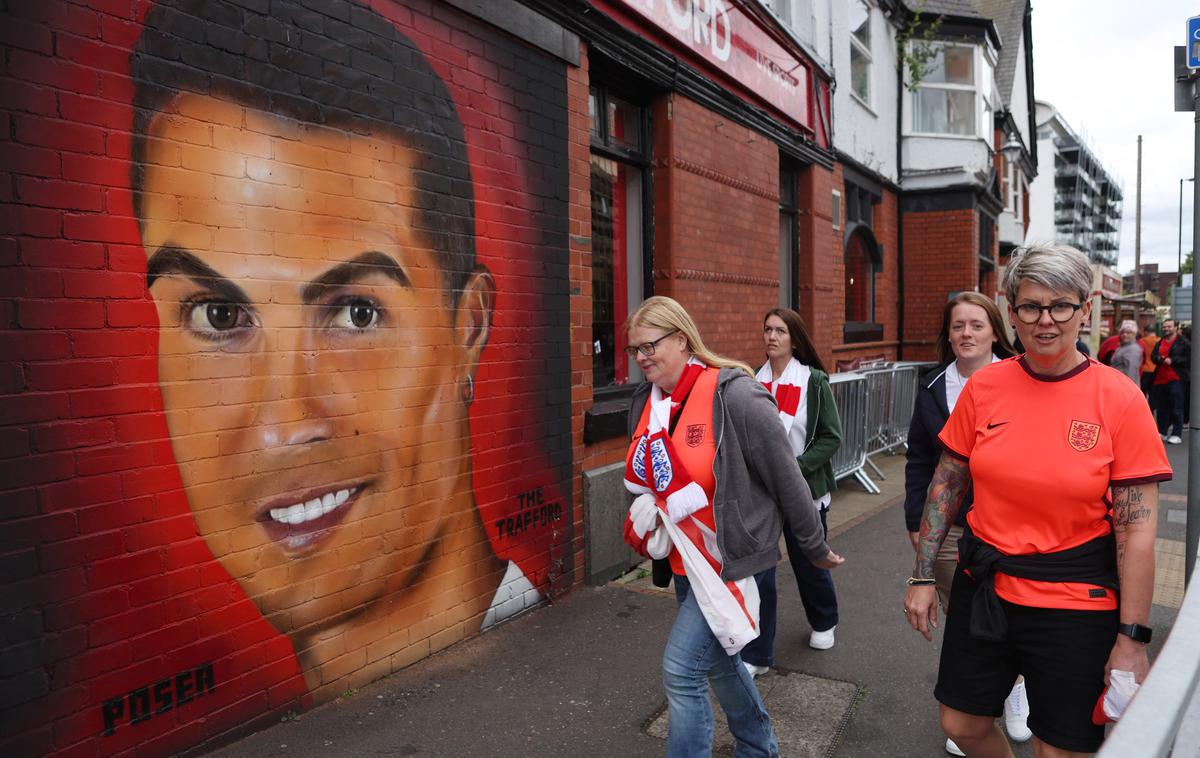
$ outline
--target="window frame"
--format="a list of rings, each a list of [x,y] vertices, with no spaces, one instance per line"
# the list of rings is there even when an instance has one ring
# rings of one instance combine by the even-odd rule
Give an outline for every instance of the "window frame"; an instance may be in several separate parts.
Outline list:
[[[862,240],[862,254],[866,259],[865,270],[869,278],[865,284],[868,292],[868,321],[850,320],[843,309],[843,344],[849,344],[880,341],[883,337],[883,326],[877,319],[878,274],[883,270],[882,251],[874,232],[874,216],[876,208],[882,203],[882,194],[847,178],[844,182],[843,197],[845,219],[843,242],[843,267],[849,267],[850,245],[857,239]],[[845,307],[850,302],[845,289],[846,268],[844,268],[843,281],[843,294]]]
[[[778,246],[780,275],[780,289],[779,300],[780,306],[795,309],[799,309],[799,233],[798,229],[799,217],[799,183],[800,165],[781,153],[779,172],[780,179],[779,206],[779,217],[780,237]],[[790,183],[790,193],[785,193],[785,182]],[[785,227],[788,232],[786,241],[784,237]]]
[[[590,82],[588,87],[589,103],[595,100],[598,135],[592,132],[592,118],[589,110],[589,166],[593,155],[635,167],[640,174],[641,258],[641,300],[653,295],[652,266],[653,218],[652,213],[652,138],[651,107],[644,97],[635,96],[633,87],[622,87],[619,83],[602,80]],[[640,152],[612,142],[609,137],[609,103],[611,98],[616,98],[637,109],[636,127]],[[640,371],[631,359],[626,358],[629,362],[629,381],[620,385],[598,387],[593,383],[593,401],[596,405],[629,398],[642,379]]]
[[[873,66],[872,15],[873,6],[866,0],[851,0],[851,3],[859,3],[866,12],[866,25],[867,39],[864,43],[852,28],[850,32],[850,45],[849,50],[850,72],[850,94],[853,99],[857,100],[867,108],[871,108],[873,90],[872,83]],[[854,55],[856,51],[865,59],[866,69],[866,96],[857,92],[854,81]]]
[[[945,49],[954,47],[966,49],[971,52],[972,80],[970,84],[943,82],[930,82],[922,80],[915,90],[905,89],[905,98],[909,106],[908,110],[907,135],[943,138],[972,139],[987,138],[982,132],[984,119],[981,113],[983,102],[986,98],[983,92],[983,71],[985,62],[978,45],[964,42],[936,40],[928,43],[941,49],[944,63]],[[919,93],[926,90],[968,92],[972,94],[972,129],[965,133],[946,131],[922,131],[917,129],[917,113]]]

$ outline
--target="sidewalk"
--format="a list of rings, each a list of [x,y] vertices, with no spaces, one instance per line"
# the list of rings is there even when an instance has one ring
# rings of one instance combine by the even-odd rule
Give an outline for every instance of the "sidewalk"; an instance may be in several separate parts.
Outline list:
[[[220,756],[396,755],[401,756],[660,756],[666,753],[659,720],[665,705],[660,680],[661,648],[674,618],[675,598],[642,578],[597,588],[581,587],[553,605],[544,606],[375,683],[216,752]],[[945,756],[933,693],[940,642],[926,643],[902,618],[903,579],[911,572],[912,555],[902,520],[903,457],[880,456],[877,462],[886,475],[880,496],[865,494],[856,484],[844,482],[830,512],[831,543],[848,561],[834,573],[841,607],[836,647],[826,652],[807,648],[808,630],[786,560],[779,571],[780,616],[776,642],[776,668],[758,680],[785,756]],[[1183,445],[1168,448],[1178,478],[1165,485],[1160,520],[1160,580],[1151,621],[1156,630],[1152,656],[1167,636],[1182,594],[1182,538],[1187,450]],[[1028,743],[1017,746],[1017,756],[1033,755]],[[1179,567],[1166,566],[1177,551]]]

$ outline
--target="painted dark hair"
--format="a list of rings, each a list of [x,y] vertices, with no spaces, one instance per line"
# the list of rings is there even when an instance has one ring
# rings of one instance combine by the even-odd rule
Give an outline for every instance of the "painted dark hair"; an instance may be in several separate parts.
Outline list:
[[[1003,359],[1017,354],[1009,338],[999,309],[992,300],[977,292],[968,291],[959,293],[949,300],[944,308],[942,325],[936,341],[937,360],[941,363],[947,363],[955,358],[949,339],[950,325],[953,308],[960,304],[969,304],[979,306],[986,312],[990,324],[997,339],[992,348],[993,353],[998,357]]]
[[[780,318],[787,327],[791,343],[792,354],[800,363],[826,372],[824,365],[811,340],[801,316],[796,311],[786,308],[774,308],[767,312],[763,319],[764,327],[767,320],[772,316]]]
[[[343,13],[324,15],[295,0],[270,0],[269,16],[230,0],[161,0],[147,12],[142,33],[131,55],[131,75],[134,85],[133,165],[131,172],[135,213],[141,218],[148,128],[156,115],[177,95],[184,92],[217,98],[305,123],[394,138],[413,151],[414,224],[435,255],[449,293],[458,293],[475,267],[475,241],[473,188],[462,123],[445,84],[414,44],[377,12],[348,0],[339,9]]]

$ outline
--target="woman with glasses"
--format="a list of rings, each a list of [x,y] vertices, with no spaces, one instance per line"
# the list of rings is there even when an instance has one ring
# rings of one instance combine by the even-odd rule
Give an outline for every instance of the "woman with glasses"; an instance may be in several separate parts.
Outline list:
[[[779,538],[785,521],[803,556],[821,568],[833,568],[844,561],[826,545],[816,511],[769,394],[746,366],[708,351],[692,318],[680,304],[668,297],[653,297],[643,302],[627,321],[628,348],[647,380],[634,393],[628,426],[631,437],[625,476],[627,489],[637,494],[624,535],[632,547],[650,555],[651,532],[695,534],[722,586],[750,578],[779,562]],[[776,756],[779,752],[771,724],[758,693],[736,650],[730,653],[711,627],[711,603],[700,603],[696,594],[711,589],[702,572],[687,568],[685,553],[692,547],[671,542],[669,556],[680,608],[663,655],[663,681],[669,708],[668,756],[691,757],[711,754],[713,722],[708,693],[710,683],[727,717],[737,756]],[[653,516],[662,522],[649,531],[635,526],[637,507],[649,498]]]
[[[914,551],[919,549],[919,529],[927,492],[942,448],[936,439],[971,376],[984,367],[1015,354],[1004,327],[1000,310],[988,297],[976,292],[962,292],[950,299],[944,308],[942,325],[934,346],[939,364],[921,376],[907,440],[907,459],[905,471],[906,498],[904,508],[905,522]],[[973,498],[968,488],[960,509],[935,560],[934,573],[939,604],[943,613],[949,608],[951,584],[958,561],[957,546]],[[1031,737],[1025,722],[1028,709],[1023,683],[1018,682],[1005,702],[1006,727],[1014,740],[1025,741]],[[948,753],[961,756],[964,752],[948,738],[945,748]]]
[[[974,487],[974,503],[967,516],[944,634],[936,689],[944,732],[970,756],[1012,756],[1010,746],[995,721],[1016,676],[1023,673],[1030,707],[1028,721],[1038,758],[1091,753],[1099,749],[1105,730],[1093,722],[1093,711],[1112,670],[1126,671],[1142,682],[1149,667],[1145,646],[1152,636],[1148,624],[1152,595],[1158,483],[1172,477],[1168,460],[1140,391],[1117,372],[1082,355],[1074,346],[1082,321],[1090,316],[1091,271],[1085,255],[1063,244],[1018,250],[1003,279],[1012,323],[1027,351],[1023,356],[980,369],[965,386],[939,438],[943,447],[926,499],[915,566],[904,601],[906,620],[929,640],[938,620],[934,569],[939,550],[969,488]]]
[[[841,444],[842,435],[840,418],[824,366],[811,341],[800,315],[791,309],[774,308],[764,317],[763,338],[767,361],[755,376],[775,397],[779,417],[787,436],[790,450],[800,467],[820,516],[822,532],[827,536],[827,515],[832,492],[836,487],[831,460]],[[838,616],[837,596],[830,572],[809,562],[789,531],[783,530],[788,554],[807,620],[812,630],[808,643],[812,649],[825,650],[833,647]],[[771,568],[756,576],[761,599],[761,635],[746,646],[741,653],[746,668],[754,676],[765,673],[773,663],[773,646],[776,624],[776,592],[775,569]]]

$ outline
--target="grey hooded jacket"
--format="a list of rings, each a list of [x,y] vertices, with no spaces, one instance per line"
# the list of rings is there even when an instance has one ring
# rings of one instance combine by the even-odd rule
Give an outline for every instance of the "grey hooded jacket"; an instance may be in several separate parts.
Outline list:
[[[779,540],[785,524],[791,529],[809,561],[822,560],[829,552],[809,489],[792,452],[772,395],[759,383],[739,369],[724,368],[720,370],[713,406],[713,435],[717,445],[713,465],[716,484],[713,503],[718,545],[723,561],[722,578],[729,581],[745,578],[776,565],[780,559]],[[645,382],[634,392],[627,431],[631,439],[648,401],[651,385]]]

